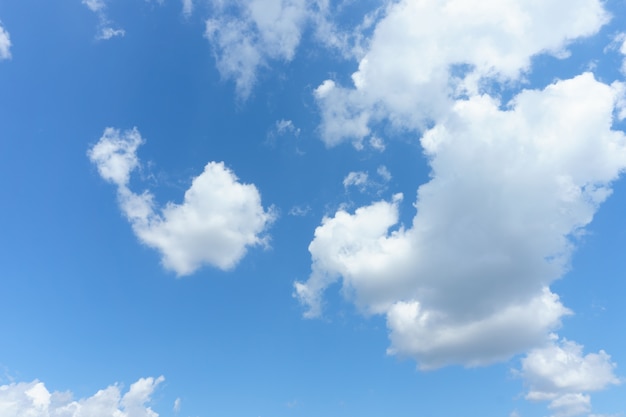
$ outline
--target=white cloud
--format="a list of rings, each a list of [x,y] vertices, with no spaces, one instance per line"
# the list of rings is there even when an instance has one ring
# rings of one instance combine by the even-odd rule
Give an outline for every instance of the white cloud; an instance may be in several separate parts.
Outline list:
[[[453,98],[465,94],[474,94],[480,91],[486,80],[515,81],[529,68],[531,57],[540,53],[550,53],[557,56],[565,56],[567,44],[574,39],[595,34],[608,18],[600,0],[548,0],[544,1],[522,0],[487,1],[481,0],[449,0],[417,1],[402,0],[389,3],[384,17],[377,24],[356,72],[352,75],[353,87],[341,87],[331,80],[325,80],[315,92],[322,116],[322,138],[329,147],[349,139],[357,144],[370,133],[370,124],[386,119],[398,128],[425,129],[430,121],[442,118],[453,104]]]
[[[626,138],[622,132],[611,130],[614,109],[624,93],[622,84],[605,85],[587,73],[570,80],[560,81],[542,90],[523,91],[504,108],[498,100],[483,95],[456,101],[447,117],[423,134],[421,141],[431,167],[431,180],[418,188],[415,217],[409,228],[398,224],[401,195],[357,209],[353,214],[341,210],[321,222],[309,247],[312,258],[312,271],[308,281],[295,283],[296,295],[308,307],[307,318],[321,314],[323,291],[332,283],[342,279],[343,293],[367,314],[386,314],[391,342],[389,353],[414,357],[423,369],[454,363],[479,365],[501,360],[544,343],[549,333],[560,325],[560,319],[569,312],[548,286],[567,271],[574,238],[591,220],[596,210],[611,192],[610,184],[626,167]]]
[[[529,391],[526,398],[535,401],[550,401],[549,408],[554,412],[556,417],[566,417],[584,414],[591,412],[591,402],[589,392],[602,390],[609,386],[620,382],[614,373],[615,365],[608,354],[601,350],[597,353],[590,353],[583,356],[583,346],[571,341],[564,340],[558,341],[555,335],[549,343],[542,347],[530,351],[522,361],[521,375],[529,387]]]
[[[105,12],[106,6],[106,0],[82,0],[82,3],[98,16],[99,28],[96,37],[97,40],[108,40],[115,37],[122,37],[125,35],[125,31],[119,28],[117,29],[111,26],[111,22],[108,18]]]
[[[611,47],[617,47],[618,50],[624,57],[622,64],[620,69],[623,75],[626,75],[626,33],[620,33],[615,37]]]
[[[345,189],[347,189],[352,186],[356,187],[363,191],[367,187],[368,183],[368,174],[365,172],[359,171],[357,172],[349,172],[343,180],[343,184]]]
[[[291,134],[295,136],[299,136],[301,130],[295,126],[291,120],[282,119],[277,121],[276,122],[276,133],[280,135]]]
[[[12,44],[11,43],[9,32],[4,28],[0,21],[0,60],[7,59],[11,59],[11,54],[10,49]]]
[[[104,0],[82,0],[82,4],[86,5],[91,11],[96,12],[103,11],[106,6],[106,4]]]
[[[386,148],[384,141],[380,138],[376,136],[372,136],[369,141],[371,147],[380,152],[383,152]]]
[[[0,415],[18,417],[155,417],[159,415],[147,405],[150,401],[155,388],[164,380],[162,376],[158,378],[142,378],[132,384],[127,392],[123,396],[120,387],[116,384],[99,391],[91,397],[73,401],[71,393],[65,392],[49,392],[43,383],[36,380],[29,383],[14,383],[0,386]]]
[[[95,37],[99,40],[107,40],[116,37],[123,37],[125,34],[125,30],[121,29],[115,29],[111,27],[101,27],[99,34]]]
[[[182,14],[187,17],[191,16],[194,7],[193,0],[182,0]]]
[[[177,413],[180,411],[181,405],[181,400],[179,397],[175,399],[173,409],[174,412]]]
[[[269,60],[277,60],[290,61],[293,57],[300,40],[303,27],[306,21],[307,5],[306,0],[260,0],[238,1],[228,4],[236,9],[235,15],[226,10],[222,1],[213,0],[217,16],[206,21],[205,37],[209,40],[214,49],[218,69],[224,78],[235,80],[237,95],[243,99],[248,97],[255,83],[258,69],[266,65]]]
[[[208,264],[225,270],[233,268],[244,256],[248,247],[268,243],[263,233],[274,217],[271,210],[266,211],[261,204],[260,194],[254,185],[240,183],[234,173],[221,162],[210,162],[199,176],[193,179],[191,186],[186,192],[182,204],[170,202],[160,209],[156,208],[152,194],[148,190],[138,195],[129,189],[130,173],[140,165],[135,151],[143,141],[137,129],[123,132],[112,128],[107,128],[97,144],[89,150],[88,156],[97,167],[101,177],[117,186],[120,207],[132,226],[135,233],[141,242],[161,252],[163,265],[180,276],[191,274],[203,265]]]
[[[303,206],[295,205],[289,210],[288,214],[292,216],[299,217],[303,217],[307,215],[311,210],[311,207],[307,205]]]
[[[381,177],[384,182],[389,182],[392,178],[392,176],[386,166],[382,165],[377,168],[377,174]]]

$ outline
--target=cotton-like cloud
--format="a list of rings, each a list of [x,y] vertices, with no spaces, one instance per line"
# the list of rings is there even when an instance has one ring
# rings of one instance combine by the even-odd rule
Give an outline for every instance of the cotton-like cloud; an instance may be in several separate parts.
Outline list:
[[[582,233],[601,203],[611,194],[611,184],[626,167],[626,138],[623,132],[611,130],[614,114],[624,94],[623,84],[606,85],[587,73],[569,80],[560,81],[542,90],[524,90],[505,106],[490,96],[480,95],[456,101],[447,117],[426,131],[420,140],[431,166],[431,181],[419,187],[415,204],[417,212],[410,226],[398,224],[402,195],[396,195],[392,201],[379,201],[350,213],[343,210],[323,219],[309,248],[312,258],[312,271],[308,281],[295,283],[297,297],[308,307],[306,316],[313,317],[321,313],[323,292],[329,285],[341,279],[344,294],[367,314],[386,314],[391,343],[388,353],[415,358],[422,369],[457,363],[473,366],[490,363],[543,344],[569,311],[548,287],[567,271],[576,235]]]
[[[183,202],[179,204],[170,202],[158,210],[151,192],[145,191],[141,194],[134,193],[129,187],[130,173],[140,165],[136,152],[143,140],[137,129],[121,132],[117,129],[107,128],[97,144],[89,150],[88,156],[97,167],[101,177],[117,186],[120,208],[131,224],[134,232],[141,242],[161,252],[163,265],[181,276],[191,274],[203,265],[208,264],[226,270],[233,268],[244,256],[248,247],[265,244],[267,240],[263,233],[274,217],[272,211],[263,209],[259,192],[254,185],[240,183],[234,173],[221,162],[209,162],[202,173],[192,181],[191,187],[185,192]]]
[[[10,50],[11,46],[11,42],[9,32],[4,28],[0,21],[0,60],[9,59],[11,58],[11,54]]]
[[[421,130],[447,113],[455,98],[478,93],[493,80],[504,82],[518,80],[529,67],[533,56],[541,52],[565,57],[567,44],[574,39],[594,34],[609,19],[600,0],[521,0],[486,1],[480,0],[444,0],[418,1],[403,0],[389,3],[385,15],[377,24],[356,72],[352,75],[353,87],[344,87],[331,80],[324,81],[315,91],[322,117],[321,133],[324,141],[329,147],[347,140],[357,144],[370,134],[372,124],[385,119],[396,127]]]
[[[571,341],[564,340],[558,341],[556,336],[552,336],[552,340],[543,347],[531,350],[522,361],[521,375],[529,387],[529,391],[526,398],[533,401],[549,401],[549,407],[554,413],[554,417],[569,417],[588,413],[592,410],[589,392],[602,390],[609,386],[620,382],[614,373],[616,366],[611,360],[610,356],[602,350],[597,353],[590,353],[583,356],[583,346]]]
[[[267,64],[267,60],[277,60],[290,61],[293,57],[300,40],[307,13],[307,0],[260,0],[238,1],[229,3],[230,9],[221,1],[213,0],[217,15],[206,21],[205,35],[214,48],[218,69],[224,78],[235,80],[237,94],[244,99],[248,97],[256,80],[257,69]]]
[[[16,417],[156,417],[160,416],[148,406],[155,389],[164,380],[162,376],[158,378],[142,378],[131,385],[127,392],[122,395],[122,391],[119,385],[112,385],[99,391],[90,397],[74,401],[70,392],[49,392],[43,383],[36,380],[29,383],[14,383],[0,386],[0,415]]]

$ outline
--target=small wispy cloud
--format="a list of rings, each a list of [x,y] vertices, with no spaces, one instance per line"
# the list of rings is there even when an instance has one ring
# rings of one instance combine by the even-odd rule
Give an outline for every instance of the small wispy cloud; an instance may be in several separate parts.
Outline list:
[[[0,21],[0,60],[9,59],[11,58],[11,53],[10,49],[12,44],[11,43],[9,32],[3,27]]]
[[[82,3],[93,12],[97,15],[99,23],[98,24],[98,33],[96,36],[96,40],[108,40],[117,37],[123,37],[125,34],[125,30],[121,28],[115,28],[105,12],[106,8],[106,0],[82,0]]]

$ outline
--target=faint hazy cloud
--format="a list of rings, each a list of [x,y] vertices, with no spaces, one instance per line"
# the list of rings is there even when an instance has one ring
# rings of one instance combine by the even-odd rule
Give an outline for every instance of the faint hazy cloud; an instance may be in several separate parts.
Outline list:
[[[36,380],[29,383],[14,383],[0,386],[0,415],[4,416],[45,417],[53,416],[74,417],[110,417],[114,416],[135,417],[158,417],[159,415],[148,406],[155,389],[164,380],[162,376],[158,378],[142,378],[132,384],[127,392],[122,395],[119,385],[115,384],[99,391],[91,397],[76,400],[72,400],[72,394],[68,392],[49,392],[43,383]]]
[[[367,171],[357,171],[349,172],[343,180],[343,186],[346,191],[352,187],[357,188],[360,192],[373,191],[380,192],[385,189],[387,184],[392,178],[391,174],[385,166],[383,165],[378,167],[376,172],[378,180],[372,178]]]
[[[248,247],[267,244],[268,237],[262,234],[274,218],[273,211],[263,209],[259,192],[254,185],[240,183],[234,173],[221,162],[209,162],[202,173],[192,181],[191,187],[186,191],[182,204],[170,202],[160,209],[155,203],[153,195],[148,191],[138,194],[130,190],[129,181],[131,172],[140,165],[135,151],[144,142],[137,129],[122,132],[113,128],[107,128],[98,142],[88,152],[89,158],[97,167],[102,178],[116,185],[120,207],[131,224],[136,235],[141,242],[161,252],[163,265],[180,276],[193,273],[205,263],[226,270],[233,268],[244,256]]]
[[[472,366],[503,360],[544,343],[552,330],[559,327],[563,316],[571,313],[548,287],[567,271],[576,236],[592,219],[599,206],[611,194],[611,184],[626,167],[626,138],[623,132],[611,130],[614,111],[623,94],[623,84],[606,85],[587,73],[570,80],[560,81],[542,90],[524,90],[505,106],[496,99],[479,95],[455,102],[448,117],[428,129],[420,140],[431,168],[431,180],[418,188],[415,217],[410,225],[399,224],[400,194],[389,201],[379,201],[350,213],[343,209],[322,220],[310,245],[312,271],[308,281],[295,283],[296,295],[307,308],[306,317],[321,315],[323,291],[340,280],[345,294],[366,314],[386,314],[391,343],[389,354],[414,357],[423,369],[457,363]],[[350,183],[363,183],[357,174],[345,179]]]
[[[0,60],[7,59],[11,59],[11,53],[10,49],[12,44],[11,43],[9,32],[4,28],[0,21]]]
[[[289,215],[297,217],[303,217],[307,215],[311,211],[311,207],[307,205],[306,206],[302,206],[296,205],[291,208],[288,213]]]
[[[526,398],[532,401],[549,401],[549,409],[553,412],[555,417],[565,417],[576,416],[589,413],[591,409],[591,401],[589,393],[602,390],[609,386],[621,383],[614,373],[616,365],[611,362],[611,358],[605,351],[583,355],[583,346],[565,339],[559,340],[557,336],[553,335],[548,343],[544,346],[530,351],[522,361],[521,375],[529,388]]]
[[[291,120],[287,120],[281,119],[276,122],[276,130],[277,134],[282,135],[287,134],[291,134],[295,136],[299,136],[300,132],[300,129],[295,126]]]
[[[187,17],[190,17],[193,11],[194,6],[193,1],[194,0],[182,0],[182,14]]]

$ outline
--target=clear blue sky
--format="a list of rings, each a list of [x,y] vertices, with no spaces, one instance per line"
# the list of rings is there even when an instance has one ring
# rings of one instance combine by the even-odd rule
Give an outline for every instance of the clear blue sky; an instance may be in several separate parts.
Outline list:
[[[622,0],[500,0],[397,0],[393,1],[307,0],[5,0],[0,2],[0,417],[273,417],[626,416],[625,365],[626,182],[621,177],[626,165],[626,8]]]

